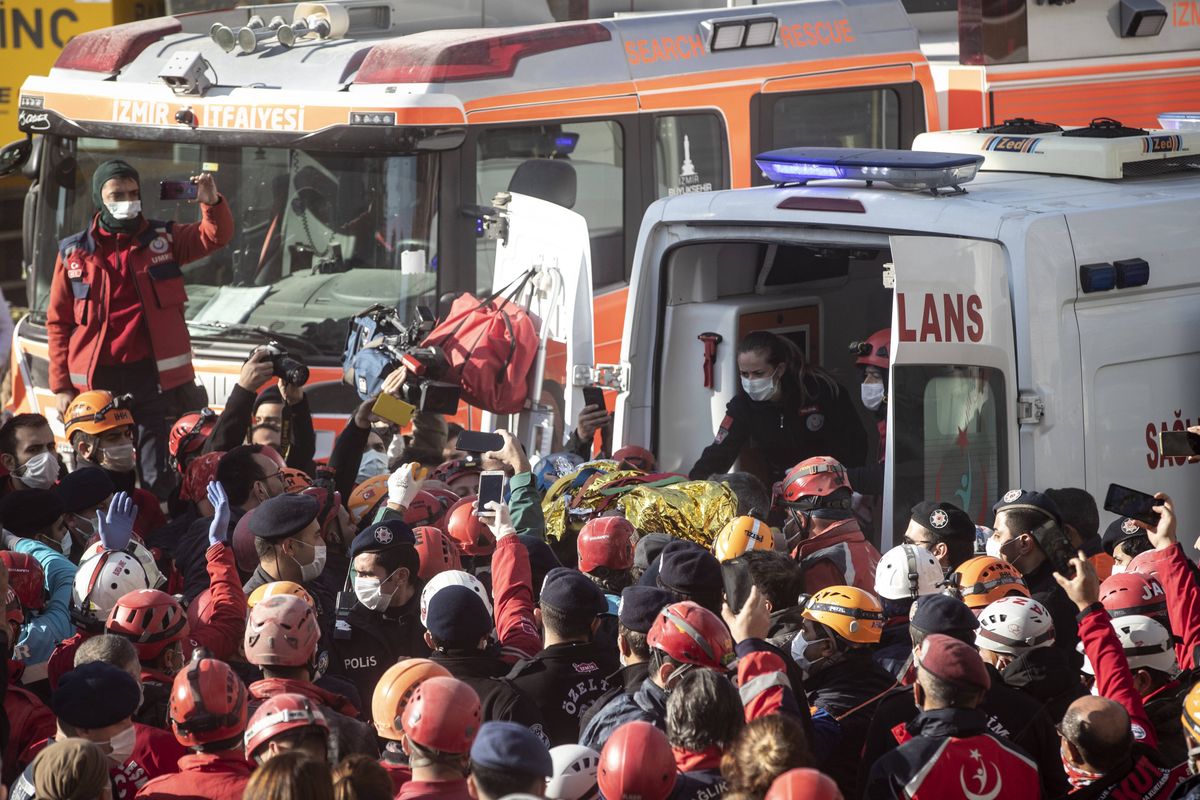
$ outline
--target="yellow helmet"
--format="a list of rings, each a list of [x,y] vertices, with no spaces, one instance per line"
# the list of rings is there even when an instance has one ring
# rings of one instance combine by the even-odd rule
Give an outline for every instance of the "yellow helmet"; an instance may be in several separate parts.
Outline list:
[[[369,478],[356,485],[348,499],[347,508],[353,522],[358,523],[363,515],[369,511],[382,497],[386,497],[388,492],[387,483],[390,474],[386,473]]]
[[[68,442],[76,431],[97,436],[111,430],[125,426],[132,426],[134,422],[131,412],[122,405],[124,397],[115,398],[110,392],[101,390],[90,390],[77,395],[68,407],[64,418]]]
[[[1200,744],[1200,683],[1196,683],[1185,697],[1182,709],[1182,724],[1191,741],[1189,743],[1189,755],[1194,757],[1195,750]]]
[[[281,595],[289,595],[301,598],[311,607],[315,608],[315,603],[310,593],[297,583],[290,581],[274,581],[262,585],[252,591],[247,600],[248,608],[253,608],[259,603],[270,597]]]
[[[431,677],[452,677],[450,672],[443,666],[428,659],[418,658],[408,658],[390,666],[380,678],[375,687],[372,699],[372,713],[374,724],[380,737],[398,742],[403,738],[400,720],[404,710],[420,683]]]
[[[774,550],[774,535],[768,524],[749,516],[741,516],[730,520],[715,538],[712,545],[713,553],[719,561],[730,560],[752,550]]]
[[[825,625],[841,637],[851,642],[862,644],[879,643],[884,625],[884,617],[881,604],[873,594],[852,586],[838,585],[825,588],[817,592],[808,599],[802,612],[803,617]]]

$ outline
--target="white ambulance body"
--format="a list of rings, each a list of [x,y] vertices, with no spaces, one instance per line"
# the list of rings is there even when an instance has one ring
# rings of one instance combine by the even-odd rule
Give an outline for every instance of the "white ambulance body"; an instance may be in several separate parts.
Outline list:
[[[623,340],[627,390],[618,397],[616,442],[650,446],[663,470],[687,472],[713,437],[738,386],[735,343],[749,330],[770,329],[791,337],[814,362],[832,371],[853,398],[873,441],[876,425],[858,398],[860,378],[848,345],[890,325],[891,347],[882,547],[897,541],[907,523],[908,509],[922,499],[944,499],[964,507],[979,524],[992,524],[991,506],[1010,488],[1084,487],[1102,504],[1109,483],[1171,494],[1179,505],[1185,542],[1200,530],[1200,466],[1159,455],[1157,433],[1200,423],[1200,174],[1186,164],[1200,165],[1200,140],[1195,133],[1159,133],[1110,139],[937,133],[918,137],[914,150],[981,154],[987,161],[963,194],[941,195],[838,180],[665,198],[648,208],[637,245]],[[698,335],[719,333],[713,389],[703,386],[703,345]],[[1147,177],[1120,177],[1169,165],[1181,170]],[[1114,516],[1101,510],[1101,530]]]

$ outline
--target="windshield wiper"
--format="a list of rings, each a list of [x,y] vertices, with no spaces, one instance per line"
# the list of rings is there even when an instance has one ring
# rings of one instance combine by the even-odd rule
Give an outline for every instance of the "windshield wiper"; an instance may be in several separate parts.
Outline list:
[[[316,355],[321,355],[322,351],[312,343],[300,337],[272,330],[264,326],[222,322],[189,320],[187,325],[205,327],[246,338],[253,338],[266,337],[262,344],[272,340],[285,344],[291,348]]]

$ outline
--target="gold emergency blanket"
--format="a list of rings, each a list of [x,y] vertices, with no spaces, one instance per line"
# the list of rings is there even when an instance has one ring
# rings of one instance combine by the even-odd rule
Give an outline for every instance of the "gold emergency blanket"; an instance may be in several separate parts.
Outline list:
[[[580,471],[560,478],[548,491],[543,501],[547,536],[562,539],[570,517],[585,519],[599,513],[620,509],[640,532],[661,532],[695,542],[707,548],[721,528],[736,515],[737,499],[727,485],[705,481],[689,481],[657,486],[633,483],[627,487],[620,484],[638,476],[638,471],[619,470],[615,462],[589,463]],[[580,472],[589,473],[584,481],[580,481]]]

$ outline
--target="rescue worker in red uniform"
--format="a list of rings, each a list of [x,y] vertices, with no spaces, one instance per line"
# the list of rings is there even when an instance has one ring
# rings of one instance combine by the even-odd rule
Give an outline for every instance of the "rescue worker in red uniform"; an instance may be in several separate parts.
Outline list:
[[[248,715],[246,687],[231,667],[219,660],[203,657],[197,650],[197,656],[174,680],[170,702],[170,724],[177,740],[194,752],[180,758],[177,772],[153,779],[140,789],[136,796],[140,800],[182,800],[186,798],[203,797],[212,800],[241,800],[253,766],[242,755],[242,741]]]
[[[136,168],[116,158],[98,166],[92,178],[92,198],[98,210],[89,227],[61,241],[47,311],[50,388],[57,394],[59,411],[64,414],[77,393],[93,388],[133,394],[132,410],[138,425],[137,445],[142,483],[164,500],[174,485],[174,474],[167,467],[167,428],[173,404],[181,410],[205,405],[201,391],[185,395],[194,385],[191,345],[183,311],[187,298],[181,266],[206,256],[229,243],[234,231],[233,215],[209,174],[194,175],[202,221],[182,224],[145,218],[141,212],[140,179]]]
[[[874,592],[875,573],[881,554],[867,539],[851,510],[853,492],[844,466],[832,457],[819,456],[802,461],[790,470],[782,485],[782,498],[790,518],[783,528],[794,555],[804,569],[805,591],[810,594],[832,585],[851,585],[868,592]]]

